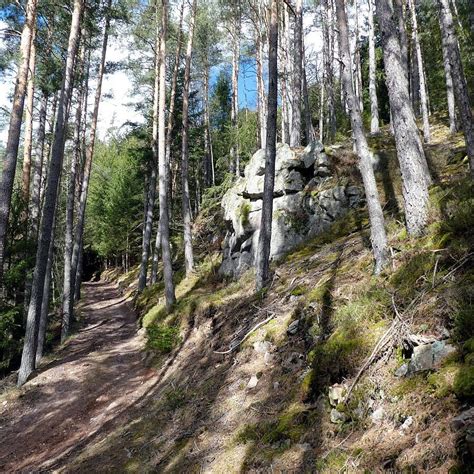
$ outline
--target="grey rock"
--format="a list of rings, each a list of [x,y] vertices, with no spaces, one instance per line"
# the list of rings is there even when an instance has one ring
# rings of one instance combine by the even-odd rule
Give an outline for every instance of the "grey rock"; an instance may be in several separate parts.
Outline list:
[[[347,419],[347,417],[344,413],[340,412],[334,408],[332,408],[330,414],[330,418],[331,422],[336,424],[340,424],[344,423]]]
[[[287,334],[292,335],[296,334],[298,331],[300,322],[299,320],[295,320],[291,322],[287,329]]]
[[[395,372],[394,375],[397,377],[401,377],[405,376],[408,372],[408,367],[409,367],[407,363],[403,363]]]
[[[252,376],[247,384],[247,388],[249,389],[253,389],[254,388],[257,386],[259,380],[257,376],[256,375],[252,375]]]
[[[272,344],[268,341],[258,341],[253,344],[254,349],[257,353],[264,354],[272,350]]]
[[[331,405],[335,407],[336,406],[340,403],[344,402],[347,391],[348,390],[346,385],[344,384],[335,384],[331,386],[330,386],[328,390],[328,394],[329,400]]]
[[[371,415],[371,419],[372,423],[377,424],[381,424],[385,417],[385,411],[383,407],[378,407]]]
[[[414,420],[412,416],[408,416],[403,423],[400,428],[401,432],[405,433],[410,432],[414,423]]]
[[[282,363],[283,368],[284,368],[291,371],[296,370],[300,370],[298,369],[302,368],[304,362],[304,358],[303,354],[296,352],[291,352],[285,359]]]
[[[450,424],[451,430],[455,432],[464,429],[469,426],[474,424],[474,406],[473,408],[468,409],[452,419]]]
[[[414,373],[422,371],[431,370],[439,367],[443,360],[452,353],[456,351],[455,346],[445,342],[446,341],[437,341],[431,344],[425,344],[415,347],[409,364],[408,371],[410,373]]]

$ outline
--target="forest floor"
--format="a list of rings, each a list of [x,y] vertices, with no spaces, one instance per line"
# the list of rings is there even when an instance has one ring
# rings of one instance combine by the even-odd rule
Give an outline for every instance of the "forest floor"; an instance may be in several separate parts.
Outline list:
[[[102,433],[120,422],[120,418],[130,407],[141,399],[157,381],[157,371],[146,368],[143,363],[143,338],[137,334],[136,317],[129,304],[114,284],[100,282],[85,284],[83,288],[84,299],[80,309],[83,326],[40,370],[24,388],[6,390],[0,397],[0,472],[31,472],[55,470],[67,464],[81,446],[91,443]]]

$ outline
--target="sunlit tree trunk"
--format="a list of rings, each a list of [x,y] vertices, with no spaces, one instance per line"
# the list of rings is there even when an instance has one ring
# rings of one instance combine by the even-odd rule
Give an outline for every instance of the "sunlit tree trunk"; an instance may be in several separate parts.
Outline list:
[[[360,48],[359,25],[359,9],[358,0],[354,0],[355,20],[355,47],[354,54],[355,76],[354,80],[356,87],[356,97],[358,98],[360,111],[363,112],[363,93],[362,74],[361,61]]]
[[[455,95],[458,106],[460,120],[463,128],[470,165],[471,176],[474,177],[474,125],[467,85],[462,63],[451,11],[449,4],[449,0],[438,0],[439,9],[440,13],[439,17],[443,43],[448,53],[454,86]]]
[[[375,262],[374,273],[378,274],[386,263],[388,259],[388,252],[387,241],[384,224],[384,218],[372,165],[370,153],[366,137],[358,101],[352,86],[351,71],[351,60],[349,42],[349,35],[344,0],[336,0],[337,25],[339,34],[339,55],[343,65],[342,72],[342,79],[346,94],[346,98],[350,115],[356,150],[359,157],[359,165],[364,185],[371,229],[371,239]]]
[[[190,21],[186,53],[184,77],[183,90],[182,130],[182,206],[185,265],[186,274],[188,275],[193,271],[194,263],[191,226],[192,222],[189,185],[189,111],[189,98],[191,67],[193,42],[197,0],[193,0]]]
[[[158,121],[159,125],[158,134],[159,178],[159,198],[161,243],[166,305],[169,312],[176,300],[175,295],[169,236],[169,217],[168,196],[166,186],[167,168],[170,164],[166,161],[165,150],[165,122],[166,100],[166,43],[168,16],[168,0],[161,0],[162,6],[162,27],[160,36],[159,59],[160,63],[159,78],[159,114]]]
[[[36,239],[38,230],[40,210],[40,199],[41,191],[42,171],[45,152],[46,121],[48,104],[48,97],[46,93],[42,93],[40,104],[39,117],[35,151],[35,158],[33,166],[33,171],[31,195],[29,210],[29,234],[31,238]]]
[[[458,130],[457,121],[455,102],[454,88],[453,83],[453,78],[450,59],[448,49],[445,41],[442,41],[442,45],[443,61],[445,76],[447,98],[448,112],[450,128],[450,131],[453,135]]]
[[[394,22],[394,13],[391,3],[384,0],[377,0],[377,13],[381,29],[386,79],[390,102],[396,146],[402,177],[402,186],[405,208],[405,216],[408,232],[412,235],[418,235],[423,232],[427,222],[428,212],[428,185],[432,184],[420,136],[410,102],[407,77],[404,68],[399,37]]]
[[[336,131],[335,102],[334,83],[333,60],[333,55],[334,53],[332,33],[333,27],[333,20],[332,5],[330,0],[322,0],[323,26],[323,39],[325,52],[324,57],[324,68],[325,90],[327,109],[327,114],[326,119],[327,125],[326,134],[327,140],[330,144],[334,140]]]
[[[301,119],[302,85],[302,77],[303,73],[302,68],[303,38],[303,23],[302,0],[296,0],[295,5],[295,17],[294,40],[294,63],[292,87],[293,87],[293,115],[290,139],[290,146],[296,147],[301,145]]]
[[[28,0],[26,7],[26,18],[21,37],[20,48],[20,62],[17,74],[7,140],[3,161],[2,172],[0,180],[0,289],[3,289],[3,273],[6,239],[13,187],[18,154],[19,144],[28,76],[30,53],[34,27],[36,20],[36,14],[37,0]]]
[[[369,19],[369,42],[368,46],[369,52],[369,92],[371,108],[371,125],[370,129],[372,134],[376,134],[379,133],[379,123],[378,102],[376,84],[376,66],[375,43],[374,16],[374,9],[373,0],[368,0],[369,12],[368,21]]]
[[[142,251],[137,290],[139,294],[145,289],[147,280],[148,266],[153,220],[157,180],[158,152],[158,136],[159,80],[159,17],[158,0],[156,4],[155,20],[156,24],[155,59],[154,74],[155,72],[153,103],[152,149],[153,155],[148,182],[148,190],[145,197],[143,232],[142,237]]]
[[[28,205],[30,197],[31,171],[31,165],[33,142],[33,127],[35,82],[36,56],[36,47],[35,43],[36,31],[36,26],[34,26],[32,35],[30,48],[29,69],[26,98],[25,117],[25,123],[23,159],[22,186],[22,193],[25,204]]]
[[[34,272],[30,303],[28,310],[25,335],[20,369],[18,375],[18,385],[21,386],[25,383],[35,367],[38,332],[49,248],[52,236],[57,199],[57,193],[63,160],[68,109],[71,95],[74,63],[77,52],[80,32],[80,20],[84,6],[83,0],[75,0],[73,12],[65,67],[60,97],[58,101],[58,109],[55,128],[55,133],[49,171],[47,188],[45,192],[45,198]]]
[[[303,77],[302,90],[304,106],[305,118],[305,128],[307,144],[313,142],[316,138],[315,131],[312,123],[312,119],[310,107],[309,95],[307,83],[306,67],[304,65],[304,59],[303,62]]]
[[[418,34],[418,27],[414,0],[408,0],[412,22],[412,31],[415,48],[418,67],[420,99],[421,105],[423,124],[423,129],[424,141],[428,144],[431,140],[429,122],[429,117],[426,86],[421,47]]]
[[[261,221],[257,255],[256,284],[257,292],[268,285],[270,279],[269,262],[272,226],[273,197],[275,174],[276,146],[277,125],[278,73],[277,63],[278,45],[278,0],[271,0],[270,6],[269,45],[268,72],[269,77],[268,94],[268,115],[266,149],[264,186]]]
[[[233,171],[238,177],[240,174],[240,165],[238,141],[238,83],[240,59],[240,20],[240,6],[235,2],[233,6],[231,30],[232,52],[232,77],[231,81],[232,85],[231,104],[231,123],[233,134],[232,143],[230,151],[230,157],[231,161],[230,166],[230,170]]]
[[[265,90],[263,75],[263,44],[261,32],[255,28],[256,57],[256,68],[257,90],[257,98],[258,112],[259,128],[260,148],[265,148],[266,134],[266,113]]]

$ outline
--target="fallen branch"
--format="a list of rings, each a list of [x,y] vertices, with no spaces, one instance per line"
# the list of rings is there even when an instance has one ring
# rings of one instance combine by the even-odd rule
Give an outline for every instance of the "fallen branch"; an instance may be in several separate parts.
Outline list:
[[[236,344],[226,351],[214,351],[215,354],[221,354],[223,355],[228,354],[232,352],[238,347],[255,331],[259,328],[267,323],[275,317],[275,313],[272,313],[270,316],[263,321],[257,324]]]

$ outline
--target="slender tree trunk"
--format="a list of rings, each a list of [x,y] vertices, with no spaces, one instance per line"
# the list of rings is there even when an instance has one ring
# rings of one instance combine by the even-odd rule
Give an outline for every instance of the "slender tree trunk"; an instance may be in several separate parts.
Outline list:
[[[40,104],[39,121],[37,134],[36,151],[33,169],[32,190],[29,211],[29,234],[31,238],[36,240],[38,231],[40,210],[40,198],[41,190],[42,172],[45,150],[46,121],[48,104],[48,97],[46,93],[43,93]]]
[[[269,76],[268,95],[268,114],[265,167],[264,188],[262,207],[262,213],[258,246],[256,280],[256,289],[259,291],[268,285],[270,278],[270,269],[269,262],[271,239],[273,204],[273,197],[275,174],[277,121],[278,77],[277,57],[278,45],[278,0],[271,0],[270,6],[271,12],[269,31],[269,48],[268,71]]]
[[[36,58],[36,47],[35,43],[36,33],[36,26],[34,26],[31,41],[29,63],[29,68],[27,88],[26,98],[25,117],[24,149],[23,158],[22,187],[22,193],[25,204],[28,206],[30,195],[32,146],[33,144],[33,127],[35,80]],[[26,214],[24,218],[28,218]]]
[[[312,123],[312,119],[310,106],[308,89],[307,82],[306,68],[303,60],[303,81],[302,85],[303,89],[302,94],[303,92],[303,97],[305,116],[305,126],[306,138],[307,144],[312,143],[316,138],[315,131]]]
[[[445,41],[442,41],[442,46],[443,60],[445,76],[446,85],[447,101],[449,121],[450,131],[451,135],[452,134],[456,133],[458,129],[455,103],[455,99],[453,82],[453,78],[449,54]]]
[[[449,0],[438,0],[440,14],[439,17],[443,44],[448,53],[454,86],[455,95],[458,106],[459,114],[464,134],[470,166],[471,175],[474,179],[474,125],[468,90],[455,31],[453,23],[453,19],[449,4]]]
[[[168,16],[168,0],[161,0],[162,6],[162,24],[160,45],[159,52],[160,67],[159,76],[159,114],[158,121],[159,125],[158,134],[159,178],[159,190],[160,226],[163,269],[165,288],[166,307],[169,312],[176,300],[175,295],[169,236],[169,213],[168,198],[166,184],[167,168],[170,164],[166,161],[165,150],[165,120],[166,98],[166,43]]]
[[[359,166],[364,184],[371,229],[371,239],[375,262],[374,274],[378,274],[387,262],[388,258],[388,252],[387,241],[384,224],[384,218],[368,146],[358,101],[353,90],[351,76],[351,63],[347,17],[344,4],[344,0],[336,0],[336,6],[337,24],[339,35],[339,55],[343,65],[342,74],[342,79],[346,94],[346,98],[351,118],[352,127],[357,153],[360,159]]]
[[[90,128],[90,139],[86,151],[81,192],[79,200],[73,250],[71,261],[71,279],[75,278],[71,283],[71,289],[75,289],[75,280],[78,270],[78,266],[79,256],[82,251],[83,234],[85,221],[85,214],[87,201],[87,197],[91,171],[96,135],[98,116],[101,97],[102,86],[108,43],[108,38],[110,26],[110,18],[111,0],[108,0],[101,54],[101,60],[99,66],[92,118]]]
[[[144,217],[144,223],[142,245],[142,254],[137,289],[139,294],[144,290],[146,286],[150,248],[153,220],[153,214],[155,201],[157,174],[158,156],[158,118],[159,96],[159,68],[160,68],[158,51],[159,47],[159,23],[158,18],[159,14],[158,7],[158,2],[156,2],[156,18],[155,65],[154,98],[153,99],[153,121],[152,142],[153,156],[148,183],[148,191],[145,197],[146,203],[144,207],[145,212]]]
[[[84,6],[83,0],[75,0],[70,32],[65,70],[58,107],[49,173],[42,219],[34,273],[30,304],[28,310],[24,343],[21,364],[18,376],[19,387],[25,383],[35,367],[35,363],[39,323],[49,249],[52,235],[57,198],[57,193],[64,154],[65,134],[69,104],[72,91],[72,86],[74,63],[77,52],[80,33],[80,21]]]
[[[358,0],[354,0],[355,16],[355,49],[354,53],[355,73],[356,95],[359,102],[359,106],[361,113],[364,111],[363,99],[362,68],[361,67],[360,44],[359,29],[359,9]]]
[[[156,283],[157,281],[158,266],[159,260],[159,255],[161,248],[161,241],[160,226],[158,222],[158,227],[157,229],[153,256],[151,273],[150,280],[150,284],[152,285]]]
[[[400,43],[393,19],[394,13],[390,4],[385,0],[377,0],[377,13],[381,29],[386,77],[394,128],[395,139],[399,163],[402,176],[406,223],[409,234],[418,235],[424,230],[428,215],[428,188],[431,180],[420,136],[410,102],[407,77],[404,70]]]
[[[408,61],[408,37],[406,29],[405,20],[405,0],[393,0],[393,7],[398,24],[398,34],[400,45],[400,59],[402,64],[403,70],[408,81],[409,76],[408,73],[409,68]],[[377,5],[377,0],[375,0]]]
[[[45,144],[45,147],[43,163],[41,175],[40,192],[40,215],[44,202],[44,195],[46,187],[48,173],[51,154],[51,150],[54,136],[54,132],[56,121],[57,111],[58,107],[59,91],[53,96],[48,132],[48,137]]]
[[[78,88],[78,102],[75,119],[74,150],[71,159],[71,163],[69,175],[67,183],[67,195],[65,225],[64,254],[64,270],[63,281],[62,312],[63,322],[61,330],[61,341],[64,342],[68,335],[69,331],[69,324],[72,317],[73,309],[73,295],[74,287],[70,285],[74,279],[72,275],[71,261],[73,248],[74,218],[76,176],[81,154],[81,130],[82,108],[82,90]],[[84,55],[82,55],[79,67],[82,73],[83,65]]]
[[[408,0],[412,21],[412,31],[415,48],[418,67],[421,107],[422,111],[423,127],[424,141],[429,144],[431,140],[430,135],[429,118],[426,86],[421,47],[418,34],[418,29],[416,13],[414,2],[414,0]]]
[[[182,130],[182,213],[183,217],[185,266],[186,274],[189,275],[193,270],[194,264],[194,260],[192,244],[192,235],[191,228],[192,220],[190,203],[189,180],[189,146],[188,137],[189,125],[188,121],[189,109],[189,94],[193,41],[195,22],[197,0],[193,0],[190,21],[186,54],[183,90]]]
[[[240,172],[239,153],[237,140],[238,130],[238,83],[240,59],[240,13],[234,5],[233,9],[234,9],[232,21],[232,91],[231,100],[231,122],[233,133],[232,144],[230,152],[231,163],[229,168],[238,176],[240,176]]]
[[[54,250],[54,238],[56,219],[56,214],[57,210],[56,208],[53,218],[53,231],[51,240],[49,245],[44,284],[40,315],[38,329],[38,338],[35,359],[35,366],[37,366],[43,356],[45,339],[47,327],[50,296],[51,289],[52,269]]]
[[[266,134],[266,115],[265,92],[265,88],[263,76],[263,44],[261,31],[255,30],[256,54],[256,69],[257,91],[258,116],[259,126],[260,148],[265,148]]]
[[[374,14],[374,9],[373,0],[368,0],[369,8],[369,14],[368,18],[369,22],[369,46],[368,44],[369,52],[369,92],[371,108],[371,134],[378,134],[380,130],[379,127],[379,123],[378,102],[376,84],[376,66],[375,43]]]
[[[37,0],[28,0],[26,7],[26,18],[21,37],[20,50],[21,58],[17,74],[7,140],[0,183],[0,288],[3,288],[3,273],[6,239],[13,187],[16,167],[24,106],[28,75],[30,53],[34,27],[36,20],[36,14]]]
[[[205,143],[204,177],[205,186],[209,187],[214,184],[213,165],[213,160],[212,143],[210,121],[209,96],[209,79],[210,67],[207,59],[204,68],[204,113]]]
[[[336,129],[335,104],[334,85],[333,58],[332,33],[331,33],[333,21],[331,3],[329,0],[323,0],[322,4],[323,18],[323,41],[325,44],[324,67],[325,89],[327,104],[327,125],[326,136],[329,143],[334,141]]]
[[[78,260],[76,268],[76,272],[74,280],[74,301],[79,301],[81,294],[82,273],[83,271],[83,236],[81,236],[80,243],[79,242]]]
[[[303,25],[302,0],[296,0],[295,7],[294,50],[294,65],[295,63],[293,74],[293,116],[290,140],[290,146],[297,147],[301,145],[301,95],[303,71],[302,66],[303,40]]]
[[[167,172],[166,181],[166,189],[169,189],[170,202],[173,195],[172,177],[170,176],[171,164],[171,148],[173,133],[175,116],[177,81],[178,77],[181,53],[182,41],[182,26],[185,2],[183,1],[181,5],[178,36],[177,41],[175,55],[175,59],[171,83],[170,101],[166,134],[166,141],[165,145],[166,161],[168,163],[166,171]],[[159,44],[159,35],[157,34]]]

